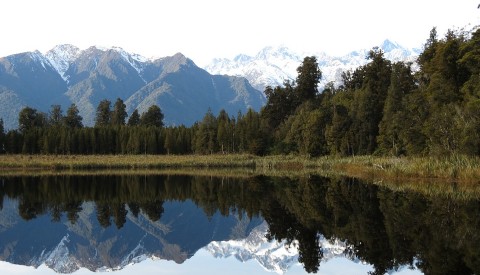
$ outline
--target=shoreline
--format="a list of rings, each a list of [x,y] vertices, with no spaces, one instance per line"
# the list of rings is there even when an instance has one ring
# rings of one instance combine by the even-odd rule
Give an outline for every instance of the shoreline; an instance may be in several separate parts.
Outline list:
[[[0,155],[0,174],[24,171],[57,171],[117,170],[182,169],[248,169],[249,172],[262,174],[274,171],[280,171],[296,173],[313,173],[330,174],[355,177],[359,178],[404,180],[411,179],[434,180],[445,180],[459,182],[471,182],[480,183],[480,158],[457,155],[445,157],[381,157],[373,156],[339,157],[326,156],[315,158],[291,155],[258,156],[243,154],[213,155]]]

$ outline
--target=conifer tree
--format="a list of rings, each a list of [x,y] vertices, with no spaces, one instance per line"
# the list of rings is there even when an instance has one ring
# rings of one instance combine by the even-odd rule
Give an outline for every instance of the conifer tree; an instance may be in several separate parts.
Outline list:
[[[82,120],[83,120],[82,116],[79,115],[79,111],[76,105],[77,104],[72,103],[70,107],[68,108],[66,116],[64,118],[64,122],[66,127],[71,128],[82,128],[83,126]]]
[[[63,112],[60,105],[52,105],[51,108],[49,115],[48,121],[51,126],[60,126],[63,122]]]
[[[46,125],[46,117],[43,113],[39,112],[35,109],[31,108],[27,106],[20,111],[18,120],[19,124],[19,130],[22,132],[32,129],[36,127],[42,127]]]
[[[409,65],[401,62],[393,64],[392,69],[391,81],[384,107],[382,119],[379,126],[379,134],[378,138],[379,148],[387,153],[398,155],[404,153],[404,144],[400,137],[400,133],[405,127],[404,114],[405,110],[403,106],[403,101],[404,97],[415,89],[415,80]]]
[[[144,126],[163,127],[163,120],[164,116],[160,108],[156,105],[153,105],[149,107],[149,108],[146,112],[141,115],[140,120],[140,125]]]
[[[114,105],[114,107],[112,113],[111,120],[111,124],[115,126],[125,125],[125,120],[127,116],[126,107],[122,99],[118,98],[117,99]]]
[[[2,118],[0,118],[0,154],[2,154],[6,152],[5,142],[6,140],[6,135],[4,126],[4,122]]]
[[[95,127],[104,127],[110,125],[111,123],[112,112],[111,111],[111,103],[109,100],[105,99],[101,101],[97,107],[96,114],[95,123]]]
[[[136,126],[140,124],[140,116],[137,109],[136,108],[130,116],[127,124],[129,125],[127,126]]]
[[[318,85],[320,80],[322,76],[321,70],[319,68],[317,60],[315,56],[311,56],[309,57],[305,57],[301,65],[297,69],[298,75],[296,81],[296,91],[298,95],[301,102],[314,99],[318,93]]]

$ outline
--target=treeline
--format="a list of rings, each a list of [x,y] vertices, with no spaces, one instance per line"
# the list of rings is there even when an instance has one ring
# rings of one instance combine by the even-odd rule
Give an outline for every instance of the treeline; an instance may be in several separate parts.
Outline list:
[[[265,88],[267,103],[260,112],[252,110],[232,117],[223,110],[216,116],[209,110],[202,120],[190,127],[180,126],[163,127],[163,115],[159,107],[155,105],[141,117],[136,110],[125,123],[127,115],[122,99],[118,99],[111,111],[109,101],[103,100],[97,108],[96,123],[94,127],[83,127],[75,105],[71,106],[64,117],[59,106],[53,106],[49,116],[27,107],[19,115],[19,129],[5,132],[0,120],[0,142],[5,153],[54,154],[200,154],[223,153],[282,154],[293,153],[312,156],[327,155],[362,155],[371,154],[394,155],[432,155],[455,154],[480,155],[480,28],[472,33],[449,31],[441,40],[433,28],[415,65],[419,67],[413,71],[411,63],[398,62],[394,63],[386,59],[381,49],[373,48],[368,55],[369,63],[354,70],[342,73],[343,84],[336,88],[331,82],[321,92],[317,88],[322,75],[315,57],[306,57],[297,70],[298,74],[296,81],[286,81],[283,86]]]

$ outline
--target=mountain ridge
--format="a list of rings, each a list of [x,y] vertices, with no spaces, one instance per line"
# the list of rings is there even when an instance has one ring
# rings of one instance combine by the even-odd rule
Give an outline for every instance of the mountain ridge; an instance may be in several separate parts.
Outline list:
[[[223,74],[240,76],[244,76],[257,90],[264,91],[266,86],[282,86],[285,80],[292,81],[296,79],[297,74],[296,70],[303,60],[304,56],[316,56],[322,74],[322,78],[319,86],[324,87],[327,83],[332,82],[338,86],[341,82],[341,73],[345,71],[354,69],[367,63],[366,57],[370,49],[361,49],[339,56],[326,54],[325,52],[302,52],[291,49],[284,45],[278,46],[266,46],[254,55],[238,54],[233,59],[223,58],[215,58],[203,68],[213,74]],[[402,47],[399,43],[386,39],[377,47],[383,50],[386,58],[394,62],[399,61],[411,62],[414,63],[420,51],[419,49]]]
[[[18,127],[18,113],[26,106],[34,108],[41,112],[48,113],[52,105],[61,105],[64,111],[74,102],[77,106],[85,126],[94,126],[96,108],[101,100],[107,99],[113,103],[118,98],[125,101],[129,115],[136,109],[141,113],[146,111],[153,104],[158,105],[164,114],[165,125],[190,125],[201,119],[210,108],[215,114],[224,108],[228,113],[246,112],[250,107],[258,111],[265,102],[265,98],[261,92],[254,89],[247,81],[240,77],[222,76],[212,75],[196,65],[193,61],[180,53],[170,56],[154,59],[149,59],[137,54],[127,52],[120,47],[104,48],[93,46],[83,50],[73,45],[65,44],[56,46],[44,54],[38,51],[20,53],[0,58],[0,116],[4,121],[5,129],[14,129]]]

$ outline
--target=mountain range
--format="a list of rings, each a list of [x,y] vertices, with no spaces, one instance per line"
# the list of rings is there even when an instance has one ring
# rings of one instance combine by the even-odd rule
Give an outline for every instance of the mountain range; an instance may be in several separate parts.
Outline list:
[[[84,124],[89,127],[94,124],[96,109],[100,100],[107,99],[113,103],[118,98],[124,100],[129,115],[137,108],[140,114],[154,104],[160,107],[165,116],[165,125],[190,125],[201,119],[210,108],[214,114],[223,109],[234,115],[239,111],[246,112],[250,107],[258,111],[265,102],[263,93],[253,88],[244,77],[212,75],[195,65],[195,63],[180,53],[167,57],[151,60],[136,54],[128,53],[120,48],[107,48],[93,47],[83,50],[71,45],[59,45],[44,54],[38,51],[21,53],[0,58],[0,116],[4,121],[5,129],[13,129],[18,127],[18,112],[27,105],[47,114],[53,104],[60,104],[64,112],[73,102],[77,105]]]
[[[306,56],[315,56],[322,72],[322,78],[319,86],[324,87],[327,83],[332,82],[338,86],[342,80],[341,78],[342,72],[354,69],[368,63],[367,57],[368,53],[371,49],[366,49],[358,50],[342,56],[335,56],[329,55],[323,52],[299,52],[284,46],[280,46],[274,47],[270,46],[262,49],[255,56],[251,56],[244,54],[240,54],[232,59],[224,58],[219,58],[213,59],[211,63],[205,66],[205,70],[213,74],[219,74],[243,76],[251,83],[253,87],[263,92],[266,86],[274,87],[283,85],[285,80],[295,80],[297,76],[297,69]],[[411,62],[414,63],[421,50],[416,48],[406,48],[397,43],[387,39],[377,46],[384,52],[385,58],[394,62],[399,61]]]
[[[295,80],[297,74],[296,70],[306,56],[316,56],[323,76],[320,83],[320,88],[330,82],[340,85],[342,72],[362,66],[368,62],[366,58],[369,49],[355,51],[340,57],[331,56],[324,53],[312,53],[298,52],[283,46],[277,47],[266,47],[253,56],[241,54],[232,59],[222,58],[215,59],[203,69],[199,67],[190,59],[179,53],[172,56],[155,59],[148,59],[137,54],[127,52],[117,47],[110,48],[92,47],[82,50],[72,45],[59,45],[45,53],[37,51],[16,54],[0,58],[0,116],[3,120],[5,129],[14,129],[18,127],[18,112],[27,105],[47,114],[53,104],[60,104],[64,112],[72,103],[76,104],[86,126],[94,126],[96,109],[100,100],[107,99],[114,103],[117,98],[124,100],[129,115],[136,109],[141,113],[146,111],[152,104],[158,104],[165,116],[164,121],[166,125],[191,125],[202,118],[209,109],[215,114],[224,109],[231,115],[235,115],[240,111],[244,114],[250,107],[257,111],[267,102],[263,92],[266,86],[282,85],[285,80]],[[385,40],[380,46],[388,60],[415,62],[420,49],[409,49],[389,40]]]

